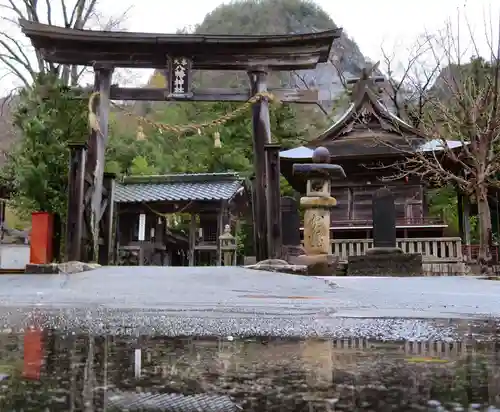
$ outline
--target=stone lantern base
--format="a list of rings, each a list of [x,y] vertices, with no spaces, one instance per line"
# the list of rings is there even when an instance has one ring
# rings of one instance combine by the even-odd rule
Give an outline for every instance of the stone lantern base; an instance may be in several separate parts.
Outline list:
[[[302,255],[295,257],[291,259],[291,263],[298,265],[304,266],[307,268],[305,272],[306,275],[317,276],[332,276],[336,274],[337,269],[339,262],[339,258],[331,254],[319,254],[317,255]]]
[[[410,254],[402,253],[396,247],[394,251],[385,250],[381,253],[370,253],[360,256],[348,256],[347,276],[423,276],[422,259],[422,255],[417,253]]]

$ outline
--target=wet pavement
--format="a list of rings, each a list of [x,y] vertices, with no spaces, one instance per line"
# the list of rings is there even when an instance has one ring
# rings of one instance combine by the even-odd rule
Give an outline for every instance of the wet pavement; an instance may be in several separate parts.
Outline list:
[[[9,369],[9,377],[0,384],[0,410],[34,412],[45,410],[57,412],[84,411],[227,412],[239,411],[256,412],[287,411],[294,412],[409,411],[499,411],[492,406],[498,403],[500,362],[491,345],[473,348],[457,343],[442,346],[437,342],[429,342],[423,353],[404,342],[383,343],[357,339],[346,342],[320,339],[289,340],[285,339],[250,339],[229,341],[225,339],[170,338],[159,336],[101,336],[92,338],[85,334],[48,333],[43,340],[43,360],[37,378],[26,379],[24,372],[35,367],[23,358],[28,340],[26,334],[0,335],[0,347],[4,370]]]
[[[413,278],[314,278],[233,268],[210,268],[107,267],[93,271],[69,275],[0,275],[0,356],[2,362],[0,375],[8,376],[0,386],[0,410],[50,411],[201,411],[354,411],[498,411],[494,406],[500,404],[500,341],[497,337],[500,306],[500,282],[467,277]],[[33,367],[26,360],[26,348],[41,336],[43,344],[40,378],[35,381],[23,378],[24,371]],[[43,331],[25,331],[25,326],[34,324],[42,326]]]
[[[23,327],[32,323],[35,316],[38,322],[62,329],[84,328],[92,330],[96,333],[157,334],[168,336],[190,335],[241,336],[295,336],[300,337],[319,336],[339,338],[350,337],[361,337],[385,340],[419,340],[432,339],[451,340],[459,337],[461,320],[497,318],[500,314],[500,282],[490,281],[469,277],[384,278],[315,278],[257,271],[234,267],[221,268],[205,267],[105,267],[93,271],[68,275],[0,275],[0,326],[7,328]]]

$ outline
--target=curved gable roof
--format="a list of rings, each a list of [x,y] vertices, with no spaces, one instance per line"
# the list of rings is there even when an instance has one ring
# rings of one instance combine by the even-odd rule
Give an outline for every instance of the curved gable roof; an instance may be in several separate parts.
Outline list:
[[[194,69],[207,70],[247,70],[251,65],[262,64],[273,70],[294,70],[315,68],[318,63],[327,61],[333,41],[341,36],[342,29],[336,29],[320,32],[289,35],[220,35],[198,34],[174,34],[115,32],[67,28],[44,24],[21,19],[19,25],[23,32],[46,60],[58,63],[91,66],[95,63],[103,62],[115,67],[152,68],[166,68],[166,55],[188,57],[192,59]]]
[[[427,136],[391,112],[383,102],[378,92],[378,87],[370,76],[374,68],[370,70],[364,70],[362,76],[356,83],[352,92],[350,105],[338,120],[315,139],[307,145],[313,147],[323,145],[329,148],[333,156],[381,154],[394,152],[398,146],[400,151],[414,150],[428,140]]]
[[[406,156],[411,152],[421,152],[440,151],[444,149],[442,140],[431,138],[391,112],[383,101],[379,92],[380,87],[370,75],[377,66],[363,70],[362,77],[356,81],[351,96],[351,101],[346,111],[327,129],[316,138],[304,146],[280,152],[281,159],[307,160],[311,158],[313,147],[324,146],[328,148],[333,158],[351,158],[369,156]],[[462,146],[460,141],[446,141],[448,148],[453,149]]]

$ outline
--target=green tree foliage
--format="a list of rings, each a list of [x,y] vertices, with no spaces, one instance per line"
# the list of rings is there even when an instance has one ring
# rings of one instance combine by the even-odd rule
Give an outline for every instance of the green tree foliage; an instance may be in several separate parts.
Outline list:
[[[80,99],[75,99],[75,92],[71,90],[58,79],[52,76],[39,76],[33,86],[22,91],[20,97],[20,103],[14,115],[14,122],[21,132],[21,140],[8,157],[7,163],[3,171],[3,180],[9,182],[14,192],[13,201],[20,212],[25,214],[35,211],[43,211],[65,215],[66,208],[69,156],[68,141],[80,141],[88,135],[86,102]]]
[[[186,173],[208,173],[232,171],[238,172],[244,177],[250,177],[253,172],[253,148],[251,114],[249,111],[214,130],[202,130],[201,134],[195,133],[180,136],[151,129],[145,131],[145,139],[137,139],[137,122],[130,121],[124,129],[123,124],[123,115],[116,112],[111,122],[111,134],[107,152],[107,169],[121,174]],[[197,123],[218,118],[236,109],[236,104],[218,102],[220,103],[191,103],[167,104],[150,112],[150,117],[160,124],[186,124]],[[277,104],[270,107],[270,118],[273,142],[280,143],[284,149],[291,148],[301,144],[302,140],[293,105]],[[217,131],[220,135],[221,147],[215,147],[214,135]],[[289,186],[284,184],[284,191],[290,191]]]
[[[134,175],[152,175],[156,173],[156,171],[155,167],[150,165],[145,157],[141,156],[137,156],[133,158],[132,163],[130,170],[131,174]]]
[[[458,202],[456,188],[452,185],[447,185],[440,188],[430,190],[427,197],[429,204],[429,212],[431,216],[441,217],[448,226],[448,230],[454,235],[459,235],[459,229]],[[478,221],[477,216],[470,216],[469,221],[472,242],[478,241]]]

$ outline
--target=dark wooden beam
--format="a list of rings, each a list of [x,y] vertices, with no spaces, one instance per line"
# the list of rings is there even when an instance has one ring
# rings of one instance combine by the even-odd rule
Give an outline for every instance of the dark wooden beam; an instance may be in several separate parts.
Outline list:
[[[138,214],[142,213],[146,214],[151,213],[151,210],[163,214],[179,213],[180,210],[186,213],[198,214],[200,215],[205,214],[216,214],[220,209],[220,201],[191,201],[163,202],[130,203],[118,202],[117,205],[119,206],[120,214],[129,213]]]
[[[224,233],[224,219],[227,209],[225,202],[221,202],[221,207],[217,214],[217,230],[216,261],[216,266],[222,266],[223,258],[222,253],[220,236]]]
[[[191,214],[191,218],[189,228],[189,266],[194,266],[196,262],[195,250],[196,242],[196,228],[197,230],[196,216],[195,214]]]
[[[267,183],[267,202],[266,200],[267,212],[268,240],[268,254],[270,258],[277,259],[281,259],[282,251],[282,233],[281,210],[280,174],[280,169],[279,154],[281,146],[278,144],[265,144],[266,163]]]
[[[242,35],[176,34],[115,32],[111,35],[105,31],[72,29],[43,24],[21,19],[19,23],[24,34],[29,37],[34,47],[47,59],[58,63],[91,66],[95,62],[114,63],[106,60],[105,56],[113,57],[115,61],[114,67],[139,67],[146,64],[148,59],[164,68],[165,56],[188,56],[193,59],[194,69],[219,70],[231,70],[238,66],[241,70],[248,70],[254,64],[266,64],[270,70],[298,70],[305,65],[310,68],[327,61],[334,40],[340,38],[343,29],[339,28],[321,32],[272,35]],[[157,68],[147,63],[147,68]]]
[[[82,232],[83,237],[82,242],[82,246],[81,261],[88,262],[92,260],[93,241],[92,234],[92,211],[91,198],[94,190],[93,175],[97,160],[96,155],[97,151],[96,146],[97,134],[95,130],[91,129],[87,142],[87,152],[84,175],[84,195],[83,199],[84,205],[84,228]],[[100,86],[100,81],[98,72],[94,72],[94,84],[92,90],[94,92],[99,92]],[[97,106],[97,102],[94,102],[93,110],[96,110]]]
[[[86,160],[87,148],[86,144],[70,144],[70,162],[69,171],[68,194],[68,205],[66,229],[66,259],[69,261],[78,261],[82,260],[82,245],[83,229],[84,207],[84,180]]]
[[[246,102],[251,96],[251,90],[247,89],[233,89],[229,88],[223,89],[196,89],[190,95],[182,96],[175,96],[169,93],[168,89],[164,88],[126,88],[113,85],[110,91],[110,96],[111,100],[156,101],[196,101],[213,102],[217,101],[240,102]],[[284,88],[270,88],[269,92],[276,96],[278,100],[286,103],[315,104],[318,100],[318,90],[303,90]],[[84,88],[83,95],[88,96],[93,90]]]
[[[254,217],[255,245],[257,261],[268,259],[268,231],[267,218],[266,195],[267,180],[266,165],[265,145],[271,142],[270,122],[269,113],[269,104],[266,99],[262,99],[257,103],[252,106],[253,140],[254,158],[255,186],[255,202],[253,205],[255,212]],[[265,67],[261,69],[249,72],[249,76],[253,95],[258,93],[267,91],[267,71]]]
[[[114,251],[114,244],[113,240],[115,231],[114,229],[115,215],[116,214],[114,197],[115,191],[115,183],[116,175],[113,173],[104,173],[103,180],[103,189],[107,190],[106,196],[107,204],[104,210],[101,210],[102,213],[101,236],[103,240],[103,244],[99,246],[99,264],[104,265],[108,265],[113,264],[115,260]]]
[[[319,52],[296,53],[273,56],[268,54],[258,55],[245,55],[228,53],[228,55],[217,55],[193,61],[193,70],[246,70],[263,65],[269,66],[273,71],[288,71],[314,69],[321,60],[322,54],[326,54],[324,50]],[[84,66],[92,66],[96,63],[105,66],[120,68],[135,68],[164,69],[166,64],[164,54],[156,53],[149,55],[142,55],[138,53],[101,53],[97,55],[93,52],[61,50],[41,48],[40,52],[45,60],[61,64],[76,64]],[[176,49],[176,54],[183,51]]]
[[[101,212],[101,208],[103,196],[104,164],[105,166],[105,152],[108,140],[108,128],[110,108],[110,91],[113,69],[104,67],[102,68],[96,68],[96,72],[99,73],[100,85],[99,91],[100,93],[99,97],[98,118],[100,131],[97,135],[96,156],[96,163],[94,171],[94,191],[92,199],[92,212],[95,213],[96,219],[94,228],[99,235]],[[98,246],[94,245],[94,259],[98,259]]]

